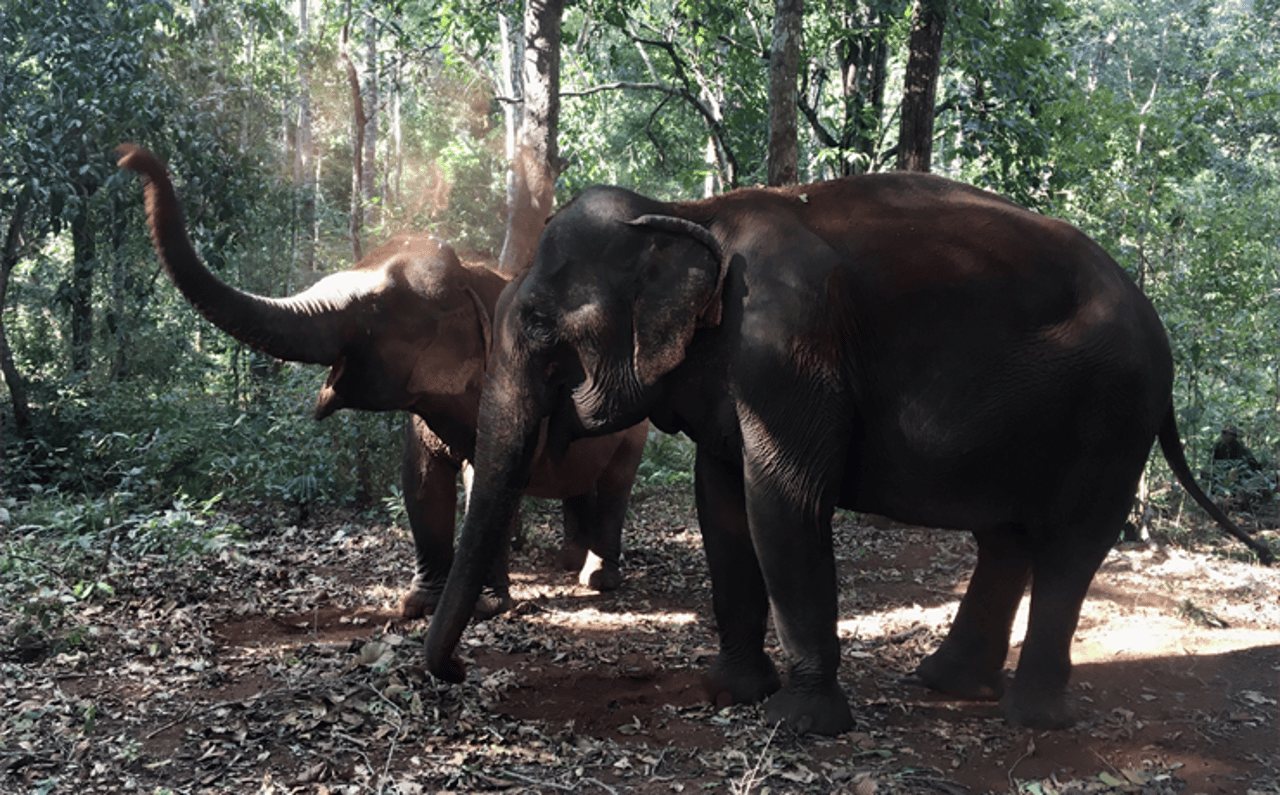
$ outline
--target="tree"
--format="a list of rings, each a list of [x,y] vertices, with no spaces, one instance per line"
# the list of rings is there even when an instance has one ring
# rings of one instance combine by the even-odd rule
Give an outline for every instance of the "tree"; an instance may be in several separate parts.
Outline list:
[[[916,0],[913,10],[905,76],[897,159],[897,170],[928,172],[931,166],[934,111],[946,15],[945,0]]]
[[[557,142],[560,107],[560,42],[564,0],[528,0],[524,16],[524,44],[521,71],[521,92],[520,121],[516,138],[515,155],[512,165],[513,179],[509,202],[506,237],[498,264],[500,272],[515,274],[532,262],[541,230],[554,205],[556,180],[562,168]]]
[[[881,170],[886,160],[885,143],[892,114],[885,101],[890,69],[890,55],[904,38],[900,22],[907,6],[905,0],[872,0],[866,3],[847,2],[823,13],[813,12],[806,21],[806,55],[799,96],[800,110],[808,121],[813,140],[810,172],[815,179]]]
[[[300,238],[301,244],[300,264],[307,271],[315,271],[317,169],[315,165],[317,159],[313,137],[311,85],[311,45],[308,0],[298,0],[298,32],[295,42],[297,53],[298,88],[296,124],[293,140],[293,180],[295,187],[301,194],[301,206],[295,237]]]
[[[351,97],[351,160],[352,164],[349,221],[349,233],[354,262],[363,258],[362,231],[373,219],[374,186],[376,182],[377,113],[377,24],[371,9],[365,12],[365,37],[366,53],[363,72],[358,68],[351,38],[353,12],[351,0],[347,0],[345,19],[341,30],[340,51]]]
[[[803,0],[777,0],[770,51],[769,98],[768,185],[795,185],[799,179],[799,151],[797,131],[797,87],[803,16]]]
[[[17,241],[25,236],[29,248],[69,226],[73,256],[55,298],[67,310],[70,322],[69,368],[80,375],[91,367],[95,324],[94,280],[100,264],[96,243],[102,220],[96,217],[95,196],[112,170],[101,154],[117,141],[159,125],[159,108],[142,86],[145,82],[151,38],[164,12],[156,6],[134,2],[108,3],[98,0],[65,0],[36,7],[18,3],[5,17],[4,95],[0,99],[7,120],[0,146],[12,160],[4,175],[4,206],[23,210],[10,213],[10,229],[15,246],[7,251],[6,280],[11,276],[21,253]],[[15,366],[11,371],[15,384],[20,378]]]
[[[21,254],[23,231],[28,210],[32,202],[30,191],[21,190],[10,208],[8,227],[3,239],[3,249],[0,253],[0,309],[6,306],[8,287],[13,270]],[[11,398],[17,435],[25,436],[31,426],[30,411],[24,379],[15,366],[5,330],[2,311],[0,314],[0,367]],[[0,435],[0,449],[2,449],[2,435]]]

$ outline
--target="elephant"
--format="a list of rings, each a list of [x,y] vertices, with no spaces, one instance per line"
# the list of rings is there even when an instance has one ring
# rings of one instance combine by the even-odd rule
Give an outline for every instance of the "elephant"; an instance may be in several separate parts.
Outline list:
[[[467,611],[505,527],[547,422],[547,446],[616,431],[648,417],[661,432],[684,433],[695,442],[695,503],[712,585],[719,653],[702,679],[715,703],[763,703],[764,716],[802,733],[839,734],[854,720],[836,675],[841,661],[831,517],[837,507],[937,528],[967,530],[977,541],[977,563],[955,619],[940,646],[919,663],[914,679],[951,697],[994,701],[1009,724],[1040,728],[1065,728],[1075,719],[1067,698],[1071,642],[1091,579],[1120,533],[1155,438],[1181,484],[1214,518],[1270,561],[1269,549],[1240,532],[1195,484],[1182,451],[1172,400],[1173,362],[1164,328],[1151,303],[1108,253],[1078,229],[971,186],[926,174],[884,172],[786,188],[748,188],[696,201],[661,202],[618,187],[590,187],[553,216],[541,235],[533,264],[500,297],[478,424],[473,495],[458,539],[458,557],[425,638],[426,667],[439,680],[461,682],[467,670],[456,654]],[[1030,619],[1018,666],[1007,687],[1004,670],[1016,609],[1030,586]],[[789,667],[785,684],[763,645],[770,613]]]
[[[318,421],[343,408],[373,411],[403,410],[409,413],[402,464],[403,492],[416,552],[416,573],[401,608],[404,618],[416,618],[433,611],[453,562],[458,477],[472,456],[494,305],[508,278],[484,267],[463,265],[450,245],[431,236],[398,236],[368,254],[353,269],[328,276],[298,295],[281,299],[259,297],[226,285],[203,265],[188,239],[178,199],[164,165],[148,150],[126,143],[117,149],[120,166],[142,174],[148,223],[161,265],[186,299],[212,323],[235,338],[280,360],[321,364],[331,368],[313,413]],[[580,582],[602,592],[620,587],[621,532],[628,500],[647,437],[647,420],[613,433],[575,442],[554,457],[540,456],[521,491],[532,496],[562,499],[566,539],[560,562],[567,568],[581,568]],[[505,550],[494,558],[484,597],[476,601],[476,615],[482,619],[510,607]]]

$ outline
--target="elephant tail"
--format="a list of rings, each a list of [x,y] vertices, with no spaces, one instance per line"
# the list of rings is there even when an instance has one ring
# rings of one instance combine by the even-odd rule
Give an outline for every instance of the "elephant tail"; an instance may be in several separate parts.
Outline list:
[[[1274,555],[1267,545],[1253,538],[1230,520],[1226,515],[1205,493],[1196,482],[1185,456],[1177,425],[1173,408],[1170,403],[1158,432],[1158,439],[1165,458],[1180,484],[1192,497],[1225,531],[1239,540],[1256,553],[1260,561],[1265,565],[1271,565],[1275,560]]]

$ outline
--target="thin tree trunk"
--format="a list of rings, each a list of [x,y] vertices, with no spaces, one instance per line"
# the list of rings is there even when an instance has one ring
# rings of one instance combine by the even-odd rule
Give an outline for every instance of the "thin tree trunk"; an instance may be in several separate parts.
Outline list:
[[[351,163],[352,173],[349,214],[349,230],[354,260],[358,262],[363,258],[361,238],[364,217],[363,194],[364,137],[368,121],[361,91],[360,76],[351,53],[350,32],[351,0],[346,1],[346,21],[342,28],[340,38],[340,55],[348,81],[349,92],[352,100],[351,147]]]
[[[96,235],[90,216],[89,199],[96,190],[96,184],[84,183],[79,186],[82,200],[80,208],[72,220],[73,259],[71,281],[71,363],[73,373],[85,373],[90,369],[93,337],[93,277],[96,266]]]
[[[114,382],[128,375],[130,369],[131,331],[133,324],[128,315],[126,259],[120,254],[126,238],[123,214],[118,192],[113,192],[111,196],[110,236],[111,254],[110,270],[111,276],[111,312],[107,326],[114,338],[114,350],[110,369],[109,380]]]
[[[299,257],[300,264],[307,271],[315,271],[315,248],[316,174],[314,166],[311,95],[309,25],[307,0],[299,0],[299,30],[298,53],[299,87],[298,112],[295,159],[295,184],[301,191],[301,205],[298,222],[302,239]]]
[[[3,313],[7,300],[7,290],[12,272],[18,261],[18,253],[21,246],[22,232],[26,214],[30,204],[30,194],[22,190],[19,195],[11,216],[5,237],[3,251],[0,255],[0,366],[11,397],[16,433],[21,437],[27,434],[31,425],[29,404],[25,387],[25,382],[14,363],[3,321]],[[0,449],[2,449],[2,437],[0,437]]]
[[[916,0],[911,30],[902,109],[897,164],[898,170],[928,172],[931,166],[934,110],[945,20],[945,6],[943,0]]]
[[[499,271],[515,274],[532,262],[539,237],[554,204],[554,189],[561,167],[557,145],[559,108],[560,34],[564,0],[528,0],[524,21],[525,44],[521,69],[523,104],[513,169],[515,182],[513,202],[508,210],[507,232],[499,263]]]
[[[513,62],[512,53],[519,45],[517,40],[512,36],[509,16],[500,11],[498,17],[501,44],[500,89],[502,96],[513,99],[517,96],[519,77]],[[519,121],[519,109],[515,103],[510,101],[502,103],[504,122],[504,152],[507,163],[514,165]],[[507,207],[516,207],[516,188],[515,169],[512,167],[507,170],[506,190],[507,194]],[[523,56],[518,54],[514,62],[519,62]]]
[[[797,117],[797,92],[799,60],[803,15],[803,0],[776,0],[770,59],[769,105],[768,181],[771,186],[794,185],[799,181]]]
[[[378,105],[379,97],[377,51],[377,40],[378,28],[375,16],[371,11],[366,15],[364,85],[362,95],[365,117],[365,128],[363,138],[362,194],[365,225],[375,225],[379,222],[376,156],[378,139]]]
[[[395,78],[392,88],[392,134],[394,150],[394,159],[393,166],[390,170],[391,176],[389,195],[389,201],[393,201],[397,205],[401,203],[403,168],[403,125],[402,108],[403,96],[402,83],[404,67],[402,61],[397,57],[395,69]]]

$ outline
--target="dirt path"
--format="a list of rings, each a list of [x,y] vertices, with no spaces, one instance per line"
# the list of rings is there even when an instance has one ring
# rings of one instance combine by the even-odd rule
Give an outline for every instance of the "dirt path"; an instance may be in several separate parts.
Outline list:
[[[627,586],[616,595],[594,595],[551,567],[556,529],[549,510],[533,511],[531,539],[514,561],[516,611],[468,630],[463,642],[471,673],[463,687],[439,686],[421,669],[420,640],[426,622],[399,622],[396,606],[409,571],[410,546],[405,532],[337,516],[282,530],[260,516],[246,547],[198,567],[137,560],[117,575],[115,598],[78,609],[83,643],[65,653],[3,663],[0,792],[285,792],[294,793],[559,792],[984,793],[1280,793],[1280,573],[1224,558],[1219,550],[1121,548],[1109,557],[1090,594],[1075,641],[1072,692],[1083,712],[1079,725],[1063,732],[1035,732],[1005,727],[993,705],[946,701],[903,680],[943,636],[972,564],[971,542],[962,534],[861,524],[845,517],[840,530],[842,682],[855,708],[856,730],[832,739],[798,738],[764,725],[756,708],[718,709],[703,703],[698,674],[716,651],[705,565],[687,496],[637,502],[627,534]]]

